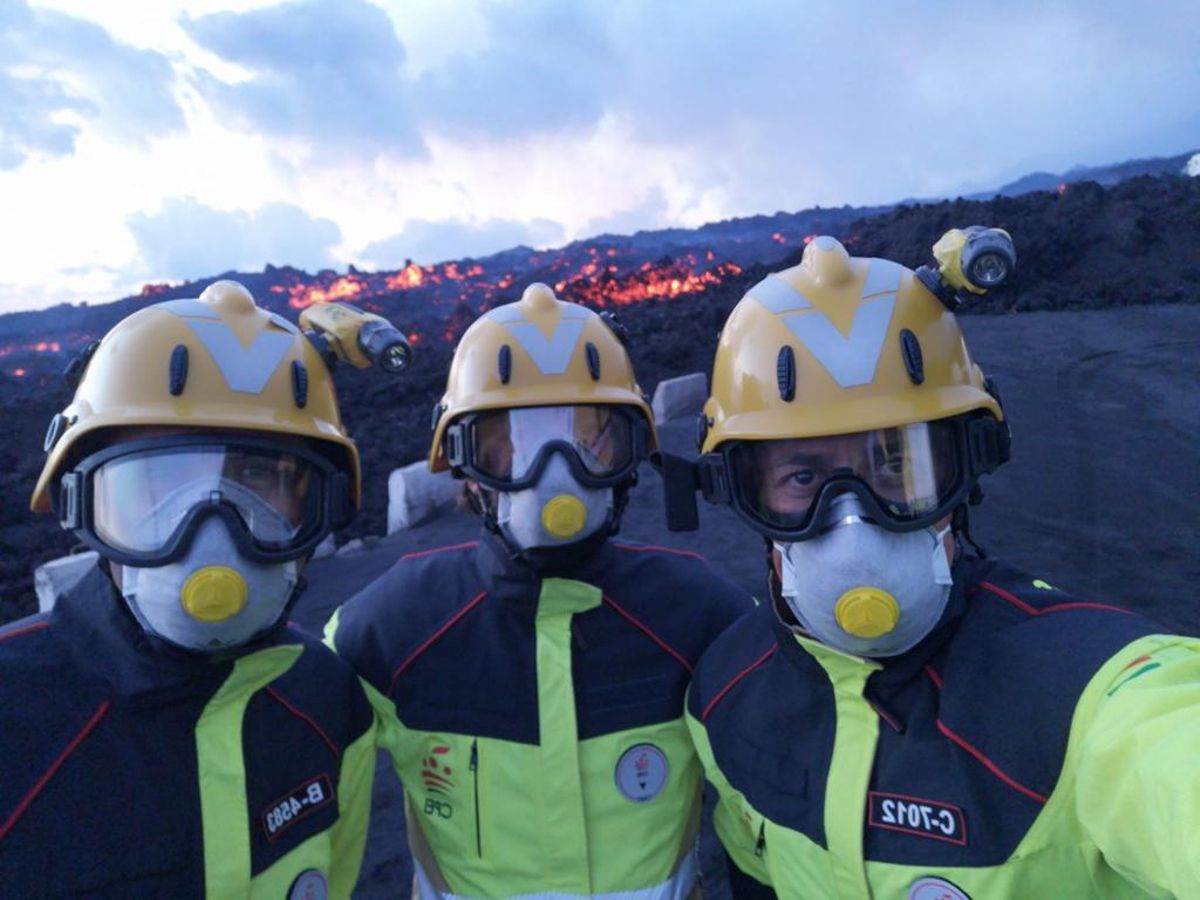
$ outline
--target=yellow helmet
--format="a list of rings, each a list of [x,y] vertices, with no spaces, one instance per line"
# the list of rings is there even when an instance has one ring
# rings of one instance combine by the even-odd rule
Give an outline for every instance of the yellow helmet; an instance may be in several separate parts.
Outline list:
[[[755,502],[738,494],[738,459],[730,459],[730,450],[741,442],[761,442],[876,433],[912,424],[954,419],[963,434],[954,438],[963,453],[954,495],[929,498],[930,508],[964,500],[979,473],[990,471],[1008,458],[1008,431],[996,390],[971,358],[956,318],[912,270],[890,260],[851,257],[839,241],[824,235],[810,242],[798,266],[770,275],[754,285],[732,311],[722,331],[713,366],[711,390],[700,421],[701,486],[708,499],[734,503],[759,529],[782,538],[808,532],[813,521],[771,522],[749,509]],[[929,516],[913,516],[913,528]]]
[[[596,313],[580,305],[559,300],[548,286],[537,282],[526,289],[520,301],[495,308],[481,316],[466,330],[454,353],[444,395],[434,409],[434,430],[428,467],[435,472],[458,466],[447,452],[447,431],[463,416],[484,411],[549,406],[625,406],[644,427],[646,450],[657,447],[652,413],[636,380],[628,353],[610,324]]]
[[[249,292],[239,283],[221,280],[208,287],[197,299],[179,299],[152,305],[120,321],[87,353],[73,401],[52,420],[44,445],[48,455],[30,502],[34,512],[48,512],[61,477],[83,456],[103,446],[105,433],[113,429],[142,426],[266,433],[312,440],[347,476],[348,501],[357,506],[360,494],[359,455],[341,420],[332,378],[325,361],[299,329],[282,317],[258,307]]]

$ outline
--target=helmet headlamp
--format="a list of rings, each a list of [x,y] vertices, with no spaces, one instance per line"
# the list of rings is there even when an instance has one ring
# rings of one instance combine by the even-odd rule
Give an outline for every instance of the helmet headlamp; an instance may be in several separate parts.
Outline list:
[[[937,270],[922,265],[916,272],[919,279],[951,310],[956,310],[964,300],[963,293],[981,295],[1000,286],[1008,279],[1015,267],[1016,259],[1015,249],[1010,235],[1003,229],[976,225],[963,229],[952,229],[944,234],[933,247],[933,254],[938,264]]]

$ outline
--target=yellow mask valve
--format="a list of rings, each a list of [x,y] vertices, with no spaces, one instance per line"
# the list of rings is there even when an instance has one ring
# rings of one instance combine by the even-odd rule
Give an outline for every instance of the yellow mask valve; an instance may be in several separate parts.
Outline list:
[[[214,623],[225,621],[238,614],[245,606],[247,595],[247,586],[241,575],[233,569],[223,566],[210,566],[199,569],[187,578],[181,590],[182,606],[189,616],[201,622]]]
[[[573,537],[581,531],[586,523],[587,512],[582,500],[570,494],[560,494],[549,500],[542,509],[541,522],[545,531],[556,539],[563,540]]]
[[[874,587],[862,586],[849,589],[837,600],[834,612],[839,626],[847,633],[859,638],[874,638],[892,632],[900,617],[900,608],[894,597],[886,591]]]

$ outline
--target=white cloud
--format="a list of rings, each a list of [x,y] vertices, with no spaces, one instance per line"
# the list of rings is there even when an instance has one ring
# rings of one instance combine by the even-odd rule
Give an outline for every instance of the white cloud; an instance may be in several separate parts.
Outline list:
[[[176,268],[197,258],[151,232],[174,224],[163,198],[255,225],[269,204],[291,204],[287,225],[308,241],[290,244],[307,258],[270,260],[305,265],[387,260],[392,254],[459,256],[504,240],[568,240],[601,231],[694,225],[735,215],[847,203],[864,204],[996,185],[1028,172],[1195,149],[1200,140],[1192,99],[1200,93],[1200,72],[1191,43],[1200,27],[1200,4],[1176,0],[1136,9],[1108,0],[1050,5],[1021,0],[996,8],[936,2],[900,8],[857,0],[812,8],[751,0],[735,6],[716,0],[578,0],[574,2],[482,0],[158,0],[151,4],[102,4],[81,0],[0,0],[0,234],[6,281],[98,300],[137,288],[148,254]]]
[[[244,13],[220,12],[194,18],[184,15],[181,24],[190,37],[206,50],[247,69],[249,78],[231,84],[202,69],[196,76],[201,94],[242,128],[256,134],[301,139],[316,159],[325,160],[341,155],[368,160],[382,152],[421,156],[424,147],[408,107],[407,86],[401,75],[405,53],[388,17],[380,8],[363,0],[296,0]]]
[[[185,120],[173,93],[175,74],[167,58],[154,50],[141,49],[116,41],[97,24],[54,11],[30,9],[22,0],[6,0],[0,10],[0,169],[16,169],[32,155],[53,157],[71,154],[83,129],[92,129],[130,143],[143,144],[151,137],[181,130]]]
[[[148,280],[177,280],[192,279],[232,270],[259,270],[268,263],[289,264],[308,269],[328,268],[335,263],[330,251],[340,240],[340,231],[335,223],[327,219],[314,219],[295,205],[272,202],[253,212],[215,210],[188,198],[173,198],[164,202],[160,210],[152,214],[138,213],[130,217],[128,224],[138,245],[140,259],[135,271]]]

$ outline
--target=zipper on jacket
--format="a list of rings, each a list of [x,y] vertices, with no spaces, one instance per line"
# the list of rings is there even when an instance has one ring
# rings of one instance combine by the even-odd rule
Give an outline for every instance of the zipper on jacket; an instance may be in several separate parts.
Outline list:
[[[472,774],[475,818],[475,831],[477,855],[482,858],[482,851],[479,794],[478,771],[478,756],[477,739],[473,739],[470,751],[469,768]]]
[[[765,818],[760,824],[758,835],[754,849],[754,855],[761,858],[764,854],[766,841],[765,840]]]

